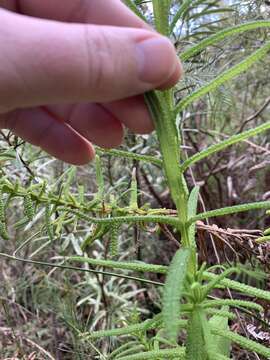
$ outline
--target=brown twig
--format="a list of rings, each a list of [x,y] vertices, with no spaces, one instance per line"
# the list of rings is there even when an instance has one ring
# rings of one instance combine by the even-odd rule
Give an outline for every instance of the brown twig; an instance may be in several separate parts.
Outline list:
[[[259,110],[245,120],[242,124],[238,132],[239,133],[241,133],[246,125],[250,122],[255,119],[267,108],[270,103],[270,98],[269,96]]]

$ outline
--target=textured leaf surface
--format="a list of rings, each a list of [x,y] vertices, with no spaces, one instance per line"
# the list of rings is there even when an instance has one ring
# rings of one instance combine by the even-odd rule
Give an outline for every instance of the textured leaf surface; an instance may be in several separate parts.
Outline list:
[[[185,349],[181,347],[177,347],[179,348],[170,349],[155,351],[144,352],[137,354],[123,357],[119,357],[118,360],[147,360],[168,359],[172,359],[185,360]]]
[[[240,34],[247,31],[254,30],[260,28],[270,28],[270,21],[264,20],[266,21],[260,20],[262,21],[256,21],[230,27],[220,31],[212,35],[207,37],[199,43],[193,46],[181,53],[181,60],[186,61],[192,57],[196,55],[209,46],[212,46],[220,42],[225,39],[237,34]]]
[[[225,356],[229,357],[230,353],[231,341],[223,337],[214,334],[213,339],[213,343],[215,352],[224,356]],[[209,322],[210,323],[210,327],[217,327],[224,330],[228,330],[228,318],[222,317],[217,315],[212,317],[211,318]],[[223,309],[221,310],[228,311],[230,307],[223,307]]]
[[[192,190],[189,197],[188,204],[188,219],[189,219],[195,216],[197,212],[198,201],[199,195],[199,189],[201,189],[197,186],[195,186]],[[196,224],[194,223],[190,225],[189,230],[189,238],[190,244],[195,247],[196,245],[195,240]]]
[[[184,110],[188,106],[207,94],[214,91],[222,85],[238,76],[247,70],[255,63],[265,57],[270,50],[270,41],[241,62],[220,74],[220,75],[210,82],[204,86],[195,91],[188,96],[181,100],[177,106],[175,111],[178,113]]]
[[[187,332],[187,339],[186,356],[186,360],[207,360],[207,356],[206,345],[204,336],[203,325],[201,319],[201,315],[199,310],[195,309],[192,313],[189,322]]]
[[[179,249],[176,253],[169,267],[164,290],[163,303],[163,316],[164,320],[165,332],[170,340],[176,341],[179,327],[180,326],[176,323],[180,316],[180,302],[184,286],[184,282],[186,277],[191,251],[188,249]]]
[[[270,348],[268,348],[256,342],[246,338],[231,331],[218,328],[216,328],[216,327],[212,329],[212,333],[216,335],[221,336],[239,345],[243,348],[248,350],[252,352],[256,352],[256,353],[266,357],[266,358],[270,358]]]

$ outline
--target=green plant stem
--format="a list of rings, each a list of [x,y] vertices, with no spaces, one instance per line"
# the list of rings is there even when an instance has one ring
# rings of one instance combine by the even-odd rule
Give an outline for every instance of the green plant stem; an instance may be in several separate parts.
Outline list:
[[[146,100],[154,121],[160,145],[166,178],[168,183],[172,198],[177,208],[179,220],[179,225],[178,229],[181,233],[182,243],[185,247],[189,247],[190,245],[188,234],[188,229],[186,225],[188,218],[188,191],[183,174],[179,171],[180,157],[180,136],[177,128],[176,115],[172,109],[170,102],[168,99],[170,94],[163,94],[152,92],[146,94]]]
[[[170,31],[169,30],[169,14],[170,10],[171,0],[152,0],[154,15],[156,29],[162,34],[166,36],[169,36]]]

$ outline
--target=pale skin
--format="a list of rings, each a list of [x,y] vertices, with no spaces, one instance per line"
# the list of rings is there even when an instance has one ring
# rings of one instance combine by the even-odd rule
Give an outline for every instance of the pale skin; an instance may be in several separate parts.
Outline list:
[[[181,73],[181,66],[170,41],[159,35],[135,15],[119,0],[67,0],[63,1],[47,0],[0,0],[0,128],[10,130],[27,141],[41,148],[55,157],[72,164],[83,165],[94,158],[94,150],[92,143],[108,148],[118,146],[122,140],[124,126],[139,134],[150,133],[153,129],[153,125],[143,99],[143,93],[154,88],[165,89],[171,87],[179,80]]]

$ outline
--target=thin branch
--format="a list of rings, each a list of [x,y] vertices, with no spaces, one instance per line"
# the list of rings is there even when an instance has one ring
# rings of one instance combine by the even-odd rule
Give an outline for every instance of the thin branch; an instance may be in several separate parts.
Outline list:
[[[111,276],[132,280],[159,286],[163,286],[164,284],[159,282],[148,280],[143,278],[139,278],[131,276],[120,274],[103,271],[95,270],[91,269],[87,269],[76,267],[59,264],[55,264],[46,262],[30,260],[22,258],[20,258],[10,255],[4,253],[0,253],[0,257],[4,257],[9,259],[12,260],[27,263],[49,267],[56,268],[86,272]]]
[[[238,132],[239,133],[241,133],[246,125],[250,122],[255,119],[259,116],[260,116],[263,111],[267,108],[270,103],[270,98],[269,96],[259,110],[245,120],[241,126]]]

